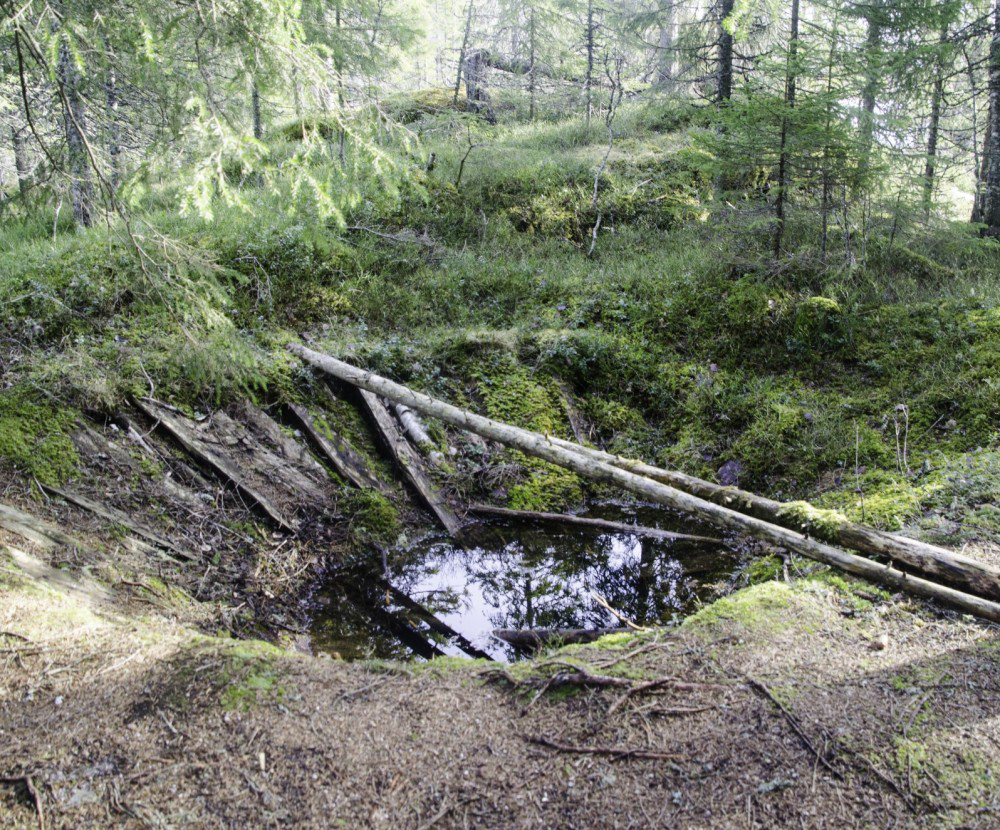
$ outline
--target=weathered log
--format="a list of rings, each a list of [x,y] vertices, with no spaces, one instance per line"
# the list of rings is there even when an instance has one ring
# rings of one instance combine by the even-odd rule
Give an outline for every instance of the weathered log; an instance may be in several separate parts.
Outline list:
[[[594,642],[602,637],[610,634],[627,633],[632,629],[621,627],[602,629],[494,629],[492,633],[494,637],[518,648],[528,650],[536,650],[550,644],[568,645]]]
[[[457,539],[461,533],[462,522],[448,505],[438,489],[424,472],[416,452],[399,430],[389,412],[378,396],[361,387],[361,397],[374,423],[393,457],[417,492],[452,537]]]
[[[123,512],[109,506],[101,504],[79,494],[49,485],[42,484],[43,489],[48,492],[115,525],[120,525],[160,549],[167,552],[174,557],[186,560],[193,560],[198,557],[178,546],[146,526],[139,523]]]
[[[83,544],[78,540],[63,531],[56,526],[35,516],[8,505],[0,503],[0,527],[14,533],[44,549],[49,549],[61,545],[82,548]]]
[[[296,528],[293,522],[284,516],[270,500],[244,480],[243,476],[227,459],[207,447],[176,417],[165,406],[155,403],[136,400],[135,404],[144,414],[166,430],[181,446],[185,451],[229,482],[246,497],[255,504],[279,526],[293,532]]]
[[[329,437],[320,430],[308,410],[298,404],[292,404],[288,407],[300,424],[307,438],[319,449],[323,456],[342,477],[361,489],[375,489],[384,493],[388,492],[388,488],[378,480],[368,468],[360,454],[341,436],[328,427]]]
[[[414,411],[402,404],[395,404],[393,408],[400,422],[414,444],[428,459],[435,467],[440,468],[445,465],[445,459],[443,455],[435,446],[426,429]]]
[[[887,557],[923,574],[929,575],[969,592],[995,600],[1000,598],[1000,569],[965,555],[907,537],[892,534],[850,521],[833,511],[817,509],[805,502],[783,503],[732,487],[721,486],[677,471],[671,471],[553,437],[551,441],[557,445],[650,479],[658,481],[703,499],[787,528],[864,553]]]
[[[722,539],[687,534],[602,519],[582,517],[569,514],[558,514],[510,509],[478,504],[470,505],[470,512],[482,515],[494,516],[525,521],[556,523],[571,526],[591,528],[635,535],[664,541],[719,545],[723,544]]]
[[[580,475],[617,486],[661,504],[698,516],[721,530],[741,532],[849,572],[898,589],[945,602],[974,615],[1000,622],[1000,604],[907,574],[895,568],[847,552],[797,532],[730,509],[559,445],[547,436],[504,424],[466,411],[298,344],[289,344],[290,351],[331,375],[367,391],[405,404],[418,411],[570,470]]]

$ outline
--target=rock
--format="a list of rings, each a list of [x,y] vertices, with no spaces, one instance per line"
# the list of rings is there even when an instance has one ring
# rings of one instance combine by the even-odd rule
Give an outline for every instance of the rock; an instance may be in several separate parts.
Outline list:
[[[871,650],[880,651],[884,650],[888,647],[889,641],[889,637],[885,632],[876,637],[870,642],[869,647]]]
[[[742,463],[737,460],[731,460],[724,463],[717,472],[716,477],[720,484],[724,486],[737,486],[741,475],[744,469]]]

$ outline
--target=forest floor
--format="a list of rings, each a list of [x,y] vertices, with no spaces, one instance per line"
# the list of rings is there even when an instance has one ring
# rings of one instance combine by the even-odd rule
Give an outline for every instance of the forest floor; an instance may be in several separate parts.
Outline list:
[[[1000,760],[1000,632],[995,628],[858,584],[813,579],[765,582],[707,606],[677,630],[613,636],[590,647],[570,647],[513,666],[449,659],[426,663],[338,662],[251,641],[200,634],[206,610],[162,595],[140,601],[52,567],[20,541],[6,538],[0,574],[0,731],[7,777],[0,789],[0,825],[38,827],[37,808],[48,827],[786,827],[996,827]]]
[[[27,221],[1,262],[0,506],[20,509],[55,528],[53,537],[0,530],[0,827],[132,827],[997,827],[1000,814],[1000,628],[791,559],[742,561],[737,591],[703,607],[681,625],[554,651],[509,666],[466,660],[344,662],[305,653],[303,600],[338,556],[398,548],[399,538],[424,532],[428,520],[380,453],[356,406],[331,396],[284,348],[296,340],[488,416],[788,501],[801,498],[866,523],[1000,561],[1000,300],[996,277],[997,247],[963,222],[922,224],[904,235],[885,211],[865,219],[863,265],[848,234],[846,264],[815,256],[816,217],[793,214],[785,256],[776,263],[756,212],[766,206],[754,188],[719,206],[683,112],[625,109],[605,172],[606,134],[570,122],[497,129],[488,150],[472,154],[456,187],[466,132],[436,140],[437,167],[395,199],[369,192],[349,229],[290,215],[280,195],[254,192],[255,214],[220,205],[214,221],[157,213],[151,222],[205,258],[173,296],[149,282],[111,229],[53,235],[50,217]],[[456,508],[481,500],[521,509],[567,511],[622,494],[485,442],[466,441],[431,421],[431,439],[448,463],[435,477]],[[349,439],[387,487],[385,495],[360,492],[295,454],[293,404]],[[245,458],[240,484],[186,455],[135,402],[154,396],[220,453]],[[598,217],[592,196],[598,175],[602,233],[588,254]]]

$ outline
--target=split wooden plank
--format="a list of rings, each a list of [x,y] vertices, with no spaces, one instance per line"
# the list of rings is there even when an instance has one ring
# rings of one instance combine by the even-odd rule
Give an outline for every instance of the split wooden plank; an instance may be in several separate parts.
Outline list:
[[[795,531],[716,504],[655,480],[641,476],[585,454],[556,444],[551,437],[512,426],[472,413],[298,344],[289,344],[288,349],[332,376],[353,384],[373,395],[377,394],[407,405],[422,413],[563,467],[586,477],[611,484],[672,508],[698,516],[722,530],[744,533],[856,575],[911,593],[945,602],[974,615],[1000,622],[1000,604],[901,571],[840,549]]]
[[[125,527],[137,536],[158,548],[167,552],[176,557],[187,560],[193,560],[198,558],[148,527],[138,522],[123,512],[107,505],[101,504],[79,494],[60,488],[43,484],[43,489],[52,494],[113,524]]]
[[[53,524],[9,505],[0,503],[0,527],[12,532],[44,549],[49,549],[62,545],[80,548],[85,547],[82,543]]]
[[[362,456],[347,440],[327,426],[329,437],[322,431],[306,408],[297,404],[290,404],[289,409],[298,421],[308,439],[318,448],[322,455],[342,477],[361,489],[374,489],[387,494],[390,490],[370,471]]]
[[[569,514],[558,514],[510,509],[478,504],[469,507],[471,513],[526,521],[555,523],[570,526],[590,528],[634,535],[664,541],[719,545],[724,544],[721,539],[681,533],[608,520],[576,516]]]
[[[387,408],[377,395],[361,388],[360,394],[366,408],[390,452],[408,480],[450,535],[456,539],[461,535],[462,522],[448,504],[438,489],[423,470],[419,456],[399,429]]]
[[[176,440],[186,452],[227,480],[250,501],[257,506],[280,527],[293,532],[296,530],[296,524],[276,507],[271,500],[248,482],[234,464],[219,453],[206,446],[200,438],[166,407],[157,402],[136,400],[135,404],[143,413],[156,422]]]

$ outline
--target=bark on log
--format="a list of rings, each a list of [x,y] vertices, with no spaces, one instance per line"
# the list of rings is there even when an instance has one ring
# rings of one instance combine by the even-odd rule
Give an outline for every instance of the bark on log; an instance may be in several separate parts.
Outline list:
[[[1000,599],[1000,569],[967,556],[927,543],[882,531],[843,519],[831,511],[816,510],[804,502],[783,503],[732,487],[726,487],[675,471],[667,470],[553,437],[551,441],[559,446],[582,453],[589,457],[671,486],[700,498],[757,518],[865,553],[883,556],[969,592],[995,600]]]
[[[445,459],[443,455],[435,446],[426,429],[414,411],[402,404],[395,404],[393,408],[402,426],[413,442],[435,467],[440,468],[445,465]]]
[[[631,629],[621,627],[617,628],[599,629],[496,629],[492,632],[494,637],[518,648],[529,650],[536,650],[553,643],[561,645],[589,643],[609,634],[628,633]]]
[[[384,493],[388,493],[388,488],[371,473],[360,454],[341,436],[327,427],[330,433],[330,438],[321,431],[310,414],[303,406],[291,404],[289,408],[301,425],[305,434],[321,452],[323,456],[342,477],[361,489],[374,489]]]
[[[298,344],[289,344],[289,350],[331,375],[372,393],[381,395],[450,424],[499,442],[587,477],[623,488],[656,502],[698,516],[721,530],[742,532],[862,577],[905,591],[945,602],[974,615],[1000,622],[1000,604],[922,579],[839,549],[797,532],[727,508],[654,480],[640,476],[555,443],[550,437],[507,425],[466,411]]]
[[[362,399],[374,423],[382,436],[387,447],[413,487],[452,537],[458,539],[461,532],[462,522],[447,504],[440,492],[423,470],[416,452],[399,430],[388,410],[377,395],[360,386]]]
[[[719,545],[723,544],[722,539],[687,534],[602,519],[581,517],[568,514],[558,514],[509,509],[474,503],[469,509],[471,513],[528,521],[556,523],[571,526],[592,528],[635,535],[664,541]]]

